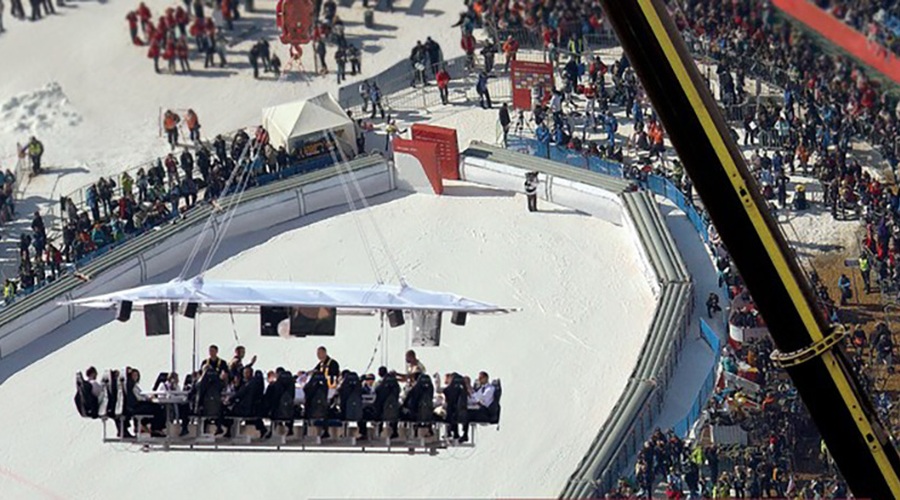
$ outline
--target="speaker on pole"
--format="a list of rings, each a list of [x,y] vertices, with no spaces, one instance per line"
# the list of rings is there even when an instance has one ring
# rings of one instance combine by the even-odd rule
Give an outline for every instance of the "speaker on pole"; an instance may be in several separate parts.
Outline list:
[[[190,302],[186,304],[186,305],[183,313],[184,317],[191,319],[195,318],[198,310],[199,304],[195,302]]]
[[[130,319],[133,305],[133,302],[129,301],[122,301],[117,304],[117,320],[121,322],[126,322]]]
[[[402,310],[398,310],[387,310],[387,317],[391,328],[395,328],[401,326],[405,324],[405,322]]]
[[[455,325],[461,326],[465,326],[467,317],[467,312],[463,311],[454,311],[451,317],[451,323]]]

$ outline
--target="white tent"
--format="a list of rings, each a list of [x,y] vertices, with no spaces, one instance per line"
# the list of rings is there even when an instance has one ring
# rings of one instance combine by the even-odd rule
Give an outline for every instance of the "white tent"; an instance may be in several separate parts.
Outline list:
[[[138,307],[162,302],[173,303],[197,303],[207,308],[218,306],[276,306],[321,307],[370,311],[398,309],[403,310],[457,311],[475,314],[512,312],[513,309],[465,298],[454,294],[417,289],[407,285],[352,285],[257,281],[204,280],[198,277],[190,280],[174,280],[166,283],[143,286],[102,295],[71,300],[63,303],[93,308],[110,308],[121,302],[131,302]]]
[[[270,143],[277,148],[283,145],[290,152],[299,147],[306,155],[313,156],[320,145],[335,142],[343,155],[343,159],[353,158],[357,154],[355,125],[331,94],[326,93],[309,99],[291,102],[277,106],[263,109],[262,114],[263,127],[269,132]]]

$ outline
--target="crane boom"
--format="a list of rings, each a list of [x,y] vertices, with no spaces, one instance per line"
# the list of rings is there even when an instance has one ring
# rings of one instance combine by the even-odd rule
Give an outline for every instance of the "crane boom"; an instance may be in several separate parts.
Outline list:
[[[793,381],[851,490],[859,498],[900,498],[900,457],[877,418],[870,400],[849,368],[848,360],[838,344],[839,334],[829,324],[816,302],[812,289],[768,210],[716,104],[705,84],[662,0],[601,0],[603,7],[699,195],[765,320],[776,347],[783,353],[781,363]]]

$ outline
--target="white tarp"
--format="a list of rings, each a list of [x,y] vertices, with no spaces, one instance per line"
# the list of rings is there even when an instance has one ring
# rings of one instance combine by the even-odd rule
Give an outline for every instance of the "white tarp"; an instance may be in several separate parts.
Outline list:
[[[291,102],[261,110],[263,127],[268,131],[270,143],[276,148],[284,145],[290,153],[295,148],[326,137],[331,133],[344,154],[344,159],[348,159],[356,155],[356,136],[355,125],[333,97],[326,93],[309,99]]]
[[[453,294],[416,289],[409,286],[387,285],[348,285],[253,281],[224,281],[195,278],[191,280],[174,280],[164,284],[148,285],[97,296],[78,299],[66,303],[85,307],[100,308],[110,308],[123,301],[131,301],[135,307],[162,302],[177,303],[197,303],[203,306],[277,306],[318,307],[365,310],[388,310],[393,309],[412,310],[457,311],[472,313],[507,313],[511,309],[468,299]]]

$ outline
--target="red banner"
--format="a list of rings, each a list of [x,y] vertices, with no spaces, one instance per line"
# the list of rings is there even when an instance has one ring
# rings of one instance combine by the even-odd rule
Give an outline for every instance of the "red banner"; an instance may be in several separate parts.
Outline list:
[[[543,87],[543,95],[548,99],[554,87],[553,67],[551,63],[524,61],[520,61],[516,60],[511,62],[510,69],[510,74],[513,92],[513,107],[516,109],[531,110],[531,98],[532,90],[537,86]]]
[[[436,144],[419,140],[413,139],[412,140],[395,137],[392,143],[394,154],[403,153],[411,155],[419,161],[433,189],[434,193],[439,195],[443,193],[443,184],[439,168],[437,148]]]
[[[895,82],[900,83],[900,60],[889,51],[873,42],[869,42],[864,35],[807,0],[772,0],[775,6],[820,34],[865,64],[877,70]]]
[[[459,149],[456,129],[447,128],[418,123],[412,125],[412,139],[435,144],[437,149],[437,154],[439,170],[442,179],[459,180]]]

